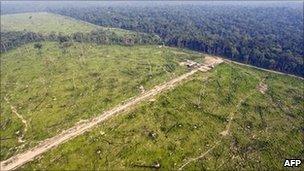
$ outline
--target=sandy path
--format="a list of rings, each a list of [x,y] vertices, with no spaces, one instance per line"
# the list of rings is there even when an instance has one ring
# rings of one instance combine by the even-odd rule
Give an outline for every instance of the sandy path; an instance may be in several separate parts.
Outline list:
[[[188,161],[181,166],[178,170],[182,170],[184,167],[190,163],[200,159],[204,157],[208,154],[216,147],[220,144],[221,141],[217,141],[212,147],[205,152],[199,156],[198,157],[189,159]]]
[[[233,120],[236,113],[237,112],[232,112],[229,117],[229,121],[225,130],[220,133],[221,135],[226,136],[228,135],[230,130],[231,124]],[[247,96],[240,100],[236,107],[236,111],[238,111],[238,110],[243,103],[251,96],[255,93],[254,91],[250,93],[247,95]]]
[[[4,161],[1,161],[1,170],[10,170],[15,169],[30,161],[34,160],[38,156],[51,149],[77,136],[82,134],[87,131],[91,129],[98,124],[115,115],[122,112],[139,103],[144,100],[148,99],[162,92],[170,89],[177,85],[180,82],[184,80],[195,73],[201,69],[197,68],[189,72],[167,82],[167,83],[157,86],[150,90],[134,98],[129,101],[115,107],[88,121],[79,123],[74,126],[51,138],[45,140],[35,147],[22,153],[16,155]],[[200,71],[206,71],[212,68],[208,66],[213,66],[223,62],[223,60],[219,58],[207,57],[203,65],[204,69]]]
[[[229,116],[229,121],[226,127],[226,129],[219,133],[224,137],[228,135],[229,135],[232,122],[236,113],[239,109],[242,104],[250,97],[256,92],[253,91],[239,101],[236,107],[236,111],[231,113]],[[216,147],[222,142],[222,139],[215,141],[214,144],[214,145],[205,152],[199,156],[198,157],[189,159],[188,161],[181,166],[178,170],[182,170],[184,167],[190,163],[200,159],[204,157],[208,154]],[[257,86],[258,87],[260,86],[266,83],[264,83],[265,79],[262,79]],[[266,89],[262,91],[260,89],[259,91],[263,94],[265,94],[265,91],[267,91],[267,86],[266,84]]]
[[[15,107],[11,105],[11,104],[8,98],[7,97],[6,95],[4,98],[7,103],[10,107],[12,112],[13,113],[22,121],[25,126],[24,127],[24,131],[18,139],[19,142],[21,143],[26,142],[22,139],[24,138],[24,133],[27,132],[28,125],[26,120],[24,119],[22,115],[20,115]]]
[[[233,120],[236,113],[242,104],[244,102],[251,96],[254,94],[254,91],[253,91],[239,101],[236,107],[236,111],[231,113],[229,117],[229,121],[226,127],[226,129],[219,133],[224,137],[228,135],[229,135],[231,124]],[[213,146],[206,151],[202,154],[199,156],[195,158],[191,158],[178,169],[179,170],[184,170],[182,169],[190,163],[200,159],[204,157],[208,154],[222,142],[222,139],[219,140],[215,141]]]

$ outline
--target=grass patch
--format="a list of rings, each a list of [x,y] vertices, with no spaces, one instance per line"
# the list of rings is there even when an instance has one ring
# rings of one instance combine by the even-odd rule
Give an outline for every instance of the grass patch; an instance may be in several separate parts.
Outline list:
[[[202,61],[202,55],[194,54],[190,53],[181,55],[176,55],[173,51],[180,51],[164,48],[157,48],[157,46],[121,46],[107,45],[99,46],[92,44],[83,44],[75,43],[71,46],[62,49],[58,43],[52,42],[44,42],[41,49],[35,49],[33,44],[28,44],[14,50],[9,51],[1,55],[1,120],[0,124],[1,148],[1,160],[5,159],[21,151],[33,146],[38,142],[61,132],[62,130],[70,127],[80,120],[91,118],[98,115],[123,101],[135,96],[141,93],[141,86],[148,90],[155,86],[173,78],[183,73],[187,72],[187,69],[178,65],[178,62],[190,58],[196,58]],[[28,131],[24,132],[24,126],[20,119],[12,113],[10,106],[4,99],[5,95],[9,99],[10,103],[16,108],[19,114],[23,116],[28,123]],[[18,137],[24,133],[24,143],[18,142]]]
[[[38,33],[48,34],[53,33],[58,34],[60,33],[69,35],[75,33],[80,32],[84,33],[99,29],[104,29],[110,33],[114,33],[121,36],[128,34],[135,34],[135,32],[130,31],[117,28],[110,28],[99,26],[93,24],[68,17],[62,15],[44,12],[35,12],[33,13],[25,13],[13,14],[1,15],[1,31],[26,31]]]
[[[155,101],[146,101],[136,108],[130,111],[109,120],[93,130],[66,143],[47,153],[40,158],[22,167],[22,169],[51,169],[55,170],[102,169],[137,169],[157,163],[164,169],[179,169],[188,159],[197,157],[212,147],[216,141],[221,140],[220,144],[204,157],[187,165],[184,169],[208,169],[212,170],[243,169],[282,169],[282,160],[286,158],[301,158],[303,153],[303,91],[303,81],[294,78],[272,74],[232,64],[221,64],[210,73],[198,73],[189,81],[164,94],[157,96]],[[231,125],[230,134],[223,138],[219,133],[225,129],[231,113],[236,113]],[[263,79],[269,88],[265,95],[261,94],[256,87]]]

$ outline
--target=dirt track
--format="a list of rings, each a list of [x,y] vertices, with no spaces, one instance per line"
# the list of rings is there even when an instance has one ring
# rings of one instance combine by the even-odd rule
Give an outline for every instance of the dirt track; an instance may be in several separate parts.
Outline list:
[[[236,113],[239,109],[242,104],[243,103],[251,96],[255,93],[253,92],[251,92],[245,97],[241,99],[238,103],[236,107],[236,111],[232,112],[229,117],[229,121],[227,125],[226,126],[225,130],[219,133],[224,137],[228,135],[229,135],[231,125],[233,120]],[[195,158],[191,158],[178,169],[179,170],[184,170],[182,169],[190,163],[203,158],[208,154],[222,142],[222,139],[221,139],[214,141],[214,145],[205,152],[199,156]]]
[[[115,107],[110,110],[106,111],[99,116],[87,121],[79,123],[74,126],[51,138],[45,140],[35,147],[22,153],[16,155],[6,160],[1,162],[0,166],[1,166],[0,170],[12,170],[17,168],[30,161],[34,160],[38,156],[51,149],[77,136],[82,134],[87,131],[91,129],[95,126],[109,118],[114,116],[117,114],[122,112],[139,103],[144,100],[146,100],[164,91],[172,88],[180,82],[184,80],[198,71],[204,72],[210,70],[213,66],[223,62],[223,60],[219,58],[211,57],[206,57],[204,63],[202,67],[204,69],[198,68],[194,69],[189,72],[169,81],[169,82],[158,86],[138,96],[123,104],[119,105]]]
[[[244,66],[251,68],[254,68],[260,70],[269,72],[277,74],[289,76],[299,79],[304,80],[304,78],[299,76],[294,75],[281,72],[267,69],[262,68],[251,65],[238,62],[227,59],[225,59],[223,58],[224,61],[229,63],[233,63]]]
[[[26,120],[24,119],[22,115],[19,114],[16,108],[17,107],[12,106],[8,98],[7,97],[6,95],[4,98],[4,99],[10,107],[12,112],[13,113],[22,121],[25,126],[24,125],[24,130],[23,134],[21,131],[21,135],[18,139],[18,142],[22,143],[26,141],[23,140],[24,136],[24,133],[27,132],[28,125]]]

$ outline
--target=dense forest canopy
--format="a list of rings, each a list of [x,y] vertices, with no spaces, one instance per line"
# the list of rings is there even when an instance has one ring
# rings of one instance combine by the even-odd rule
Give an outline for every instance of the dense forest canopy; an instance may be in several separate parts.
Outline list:
[[[60,6],[54,2],[48,7],[42,5],[34,10],[43,10],[68,16],[86,21],[97,25],[115,27],[143,32],[156,34],[160,36],[165,44],[171,46],[175,46],[220,55],[227,58],[257,66],[294,74],[304,76],[304,69],[303,58],[304,54],[303,35],[303,2],[293,2],[284,3],[280,2],[275,4],[269,2],[265,4],[256,2],[248,3],[218,2],[214,3],[210,2],[183,2],[175,3],[166,1],[165,5],[159,2],[155,3],[149,2],[145,3],[131,2],[120,3],[114,2],[97,3],[94,7],[90,1],[85,5],[80,3],[72,5],[68,5],[69,2]],[[14,11],[5,10],[6,14]]]

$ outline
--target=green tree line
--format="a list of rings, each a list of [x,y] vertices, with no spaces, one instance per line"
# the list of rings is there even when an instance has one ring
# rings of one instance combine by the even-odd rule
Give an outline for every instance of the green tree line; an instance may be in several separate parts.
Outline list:
[[[17,47],[24,44],[32,42],[47,41],[57,41],[61,43],[68,42],[96,43],[97,44],[119,44],[123,45],[146,44],[160,44],[160,38],[154,35],[141,33],[132,33],[128,34],[120,35],[116,33],[103,30],[96,30],[89,33],[85,33],[79,32],[69,35],[60,34],[53,33],[47,34],[43,34],[31,32],[23,31],[17,31],[1,32],[1,42],[0,47],[1,53]]]
[[[167,45],[190,49],[218,55],[237,61],[250,64],[261,67],[298,75],[304,76],[303,51],[304,47],[303,38],[303,10],[301,7],[277,6],[251,6],[229,5],[169,5],[165,6],[159,5],[151,6],[124,6],[70,7],[56,8],[48,9],[52,12],[70,16],[79,19],[99,25],[105,26],[116,27],[159,35],[165,43]]]

